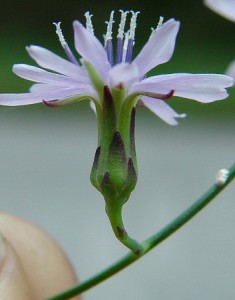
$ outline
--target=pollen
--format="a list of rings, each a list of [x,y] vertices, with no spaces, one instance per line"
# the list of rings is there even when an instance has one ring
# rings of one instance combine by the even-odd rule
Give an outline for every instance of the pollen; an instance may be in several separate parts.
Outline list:
[[[125,11],[125,12],[122,10],[120,10],[121,14],[121,19],[119,25],[118,33],[117,38],[123,39],[124,37],[124,32],[126,21],[127,15],[129,12],[130,11]]]
[[[130,39],[134,40],[135,36],[135,32],[137,25],[137,17],[140,12],[138,10],[137,12],[131,11],[132,15],[130,23],[130,30],[129,39]]]
[[[60,42],[63,48],[65,48],[67,44],[67,42],[65,40],[64,36],[60,27],[61,23],[62,22],[55,23],[57,22],[52,23],[56,26],[56,34],[58,35],[59,39]]]
[[[84,15],[86,18],[86,28],[88,31],[94,35],[94,30],[91,18],[92,18],[93,15],[88,12],[87,11]]]
[[[107,40],[111,40],[112,38],[112,30],[114,21],[113,17],[114,15],[114,11],[112,11],[110,15],[110,17],[109,21],[104,22],[107,24],[107,29],[105,37],[105,42],[106,44]]]

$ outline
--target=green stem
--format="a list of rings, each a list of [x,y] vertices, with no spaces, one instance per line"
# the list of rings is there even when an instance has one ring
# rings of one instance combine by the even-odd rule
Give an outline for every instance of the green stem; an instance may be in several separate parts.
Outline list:
[[[148,252],[167,238],[180,228],[191,219],[208,204],[235,178],[235,163],[229,170],[228,177],[226,181],[223,185],[218,185],[214,184],[209,190],[198,199],[187,209],[167,225],[155,234],[150,237],[141,244],[144,248],[144,252],[141,256],[137,256],[132,253],[128,254],[107,268],[92,277],[69,289],[59,294],[47,299],[48,300],[66,300],[78,295],[100,283],[109,278],[113,275],[117,273],[131,264],[135,261],[142,257]]]
[[[142,255],[143,253],[143,249],[142,245],[138,243],[138,242],[130,237],[125,229],[122,218],[122,204],[119,204],[119,201],[115,201],[118,203],[114,203],[111,201],[106,201],[106,212],[108,216],[114,233],[118,240],[131,250],[134,253],[138,256]]]

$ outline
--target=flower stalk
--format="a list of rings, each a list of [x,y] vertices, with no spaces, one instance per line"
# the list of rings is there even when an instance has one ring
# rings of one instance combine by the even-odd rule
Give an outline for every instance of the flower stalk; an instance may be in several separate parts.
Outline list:
[[[106,207],[105,209],[115,235],[120,241],[137,255],[141,255],[142,251],[140,244],[129,236],[124,226],[122,218],[122,207],[129,198],[131,193],[135,187],[137,180],[137,167],[134,138],[135,116],[135,110],[132,106],[132,110],[125,114],[125,118],[123,118],[123,114],[119,112],[120,108],[120,98],[115,102],[113,97],[108,87],[104,85],[103,92],[103,98],[102,109],[99,118],[97,118],[99,131],[98,140],[98,145],[90,177],[91,182],[101,193],[104,197]],[[117,91],[115,94],[117,99]],[[121,95],[121,87],[120,92]]]
[[[228,175],[224,184],[219,184],[215,183],[200,197],[189,207],[164,227],[141,243],[141,245],[143,248],[143,252],[142,256],[137,256],[132,253],[129,253],[105,269],[77,285],[59,294],[49,298],[46,300],[66,300],[81,294],[91,288],[108,279],[133,263],[153,249],[169,237],[178,230],[189,221],[198,213],[208,205],[221,192],[228,186],[235,177],[235,162],[228,170]]]

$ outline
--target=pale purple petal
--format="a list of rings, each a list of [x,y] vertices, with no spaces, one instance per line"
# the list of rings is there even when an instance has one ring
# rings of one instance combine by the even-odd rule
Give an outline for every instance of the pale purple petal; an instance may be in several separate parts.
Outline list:
[[[59,85],[68,86],[73,86],[80,83],[78,82],[80,81],[72,79],[66,76],[46,71],[40,68],[24,64],[17,64],[13,66],[13,72],[17,75],[25,79],[37,82]]]
[[[30,88],[30,92],[34,94],[43,95],[45,95],[45,93],[53,91],[58,91],[58,86],[56,85],[52,85],[41,83],[35,83],[37,84],[33,84]],[[89,97],[94,98],[98,98],[97,92],[96,91],[92,86],[88,85],[80,85],[71,88],[75,88],[76,94],[83,94],[88,96]],[[62,89],[66,89],[63,87],[61,87],[60,90]]]
[[[85,81],[87,76],[85,71],[82,67],[72,63],[65,59],[55,54],[47,49],[37,46],[32,45],[26,48],[29,54],[41,67],[52,70],[59,73],[72,77],[75,79],[81,80]]]
[[[115,65],[110,71],[108,75],[108,80],[111,87],[118,86],[120,85],[123,86],[127,87],[133,83],[138,80],[139,74],[139,72],[136,64],[123,63],[121,64]]]
[[[15,93],[13,94],[0,94],[0,105],[11,106],[25,105],[34,104],[42,102],[42,98],[38,96],[39,97],[37,97],[30,93],[24,93],[18,94],[20,93]]]
[[[68,88],[52,90],[48,90],[37,92],[26,93],[18,94],[0,94],[0,105],[14,106],[21,105],[25,105],[38,103],[43,101],[44,100],[49,101],[53,100],[57,100],[74,97],[78,96],[78,100],[79,100],[81,95],[83,95],[88,98],[93,95],[91,93],[87,94],[86,95],[87,89],[88,88],[76,88],[72,87],[74,88]]]
[[[129,93],[133,93],[138,92],[144,95],[144,91],[155,93],[166,94],[170,92],[168,91],[174,90],[174,96],[177,96],[196,100],[200,102],[207,103],[226,98],[228,94],[225,88],[230,87],[233,83],[233,79],[225,75],[209,74],[197,74],[177,73],[179,74],[174,74],[154,76],[143,80],[142,82],[133,86],[129,92]]]
[[[158,99],[154,99],[149,97],[142,97],[141,99],[145,106],[159,117],[164,121],[169,124],[172,125],[177,125],[178,123],[176,119],[177,118],[183,118],[187,115],[183,114],[179,114],[172,109],[167,103],[163,101]]]
[[[45,90],[45,92],[42,91],[38,92],[30,92],[34,95],[39,96],[44,100],[52,100],[64,98],[69,97],[73,97],[77,95],[88,95],[92,97],[92,90],[88,90],[86,86],[78,86],[80,87],[61,88],[62,89],[52,90]]]
[[[103,46],[97,38],[90,32],[85,28],[83,26],[80,22],[76,21],[75,20],[73,24],[74,28],[75,44],[76,49],[81,56],[82,56],[83,60],[87,61],[93,65],[94,67],[99,73],[104,80],[106,79],[108,71],[109,71],[111,67],[105,50]]]
[[[235,21],[235,1],[233,0],[205,0],[204,3],[211,9],[217,13],[223,16],[231,21]]]
[[[235,80],[235,60],[231,62],[228,67],[225,73],[227,73],[225,74],[231,77]]]
[[[175,43],[180,24],[179,22],[174,20],[175,19],[171,19],[164,23],[161,28],[156,31],[150,39],[145,45],[134,61],[138,66],[140,74],[139,78],[140,77],[144,76],[146,73],[158,65],[169,61],[174,51]]]
[[[30,92],[35,93],[37,93],[49,91],[53,91],[58,90],[58,85],[53,85],[42,83],[37,83],[33,84],[30,88]]]

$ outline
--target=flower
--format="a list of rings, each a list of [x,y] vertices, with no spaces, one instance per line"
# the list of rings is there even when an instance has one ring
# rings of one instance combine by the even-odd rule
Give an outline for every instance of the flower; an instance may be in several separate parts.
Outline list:
[[[211,9],[217,13],[231,21],[235,22],[235,0],[205,0],[204,3]],[[227,68],[227,71],[226,69],[225,74],[235,79],[235,60],[233,60],[229,65]]]
[[[131,12],[130,29],[125,34],[125,25],[128,13],[121,10],[121,19],[118,30],[116,50],[116,54],[114,58],[113,41],[112,37],[113,33],[114,14],[112,10],[107,26],[104,47],[95,36],[90,13],[86,13],[86,29],[78,20],[73,23],[74,28],[75,48],[81,57],[80,61],[77,60],[65,40],[60,27],[60,23],[55,23],[60,42],[66,53],[68,60],[62,58],[44,48],[37,46],[31,46],[26,48],[29,54],[42,68],[21,64],[14,65],[13,70],[18,76],[36,82],[31,88],[29,93],[17,94],[0,94],[0,105],[23,105],[43,102],[49,106],[58,106],[85,99],[90,99],[97,116],[98,126],[98,145],[90,177],[91,183],[104,197],[106,209],[113,231],[119,240],[137,255],[142,253],[142,246],[127,234],[122,221],[122,208],[130,196],[135,187],[137,180],[137,165],[134,136],[135,122],[135,106],[146,106],[171,126],[177,124],[176,118],[181,118],[186,115],[176,113],[165,101],[173,95],[196,100],[206,103],[226,98],[228,94],[225,88],[232,85],[232,78],[224,75],[208,74],[191,74],[183,73],[146,77],[147,73],[155,67],[168,61],[173,53],[180,23],[172,18],[164,23],[162,17],[139,54],[133,60],[132,58],[138,12]],[[41,68],[49,69],[54,72],[48,71]]]
[[[204,3],[211,9],[217,13],[232,21],[235,21],[235,1],[233,0],[205,0]]]
[[[68,60],[60,57],[45,48],[33,45],[25,49],[41,68],[24,64],[17,64],[13,66],[13,72],[20,77],[36,82],[30,89],[30,93],[12,94],[0,94],[0,105],[7,105],[11,106],[32,104],[44,101],[47,105],[56,106],[85,99],[90,99],[97,109],[102,109],[102,94],[104,86],[108,86],[112,94],[116,87],[122,90],[121,106],[126,101],[132,101],[133,106],[140,104],[145,106],[170,125],[177,125],[176,118],[182,118],[186,114],[178,114],[164,101],[173,95],[196,100],[205,103],[227,98],[226,88],[232,85],[232,79],[223,75],[211,74],[193,74],[181,73],[165,75],[157,75],[146,78],[146,74],[155,67],[168,61],[173,54],[176,38],[180,24],[177,20],[171,19],[164,23],[162,17],[156,29],[152,30],[152,34],[138,55],[132,60],[132,55],[135,37],[136,21],[138,13],[131,12],[130,30],[125,33],[125,25],[128,12],[121,11],[121,18],[117,38],[116,60],[114,62],[112,32],[113,18],[114,12],[111,12],[110,19],[107,23],[107,32],[105,36],[105,43],[104,47],[95,36],[90,13],[86,13],[86,28],[78,21],[74,21],[73,25],[74,29],[75,47],[81,58],[80,62],[76,59],[65,40],[60,27],[60,23],[56,24],[56,30],[62,45],[68,57]]]

